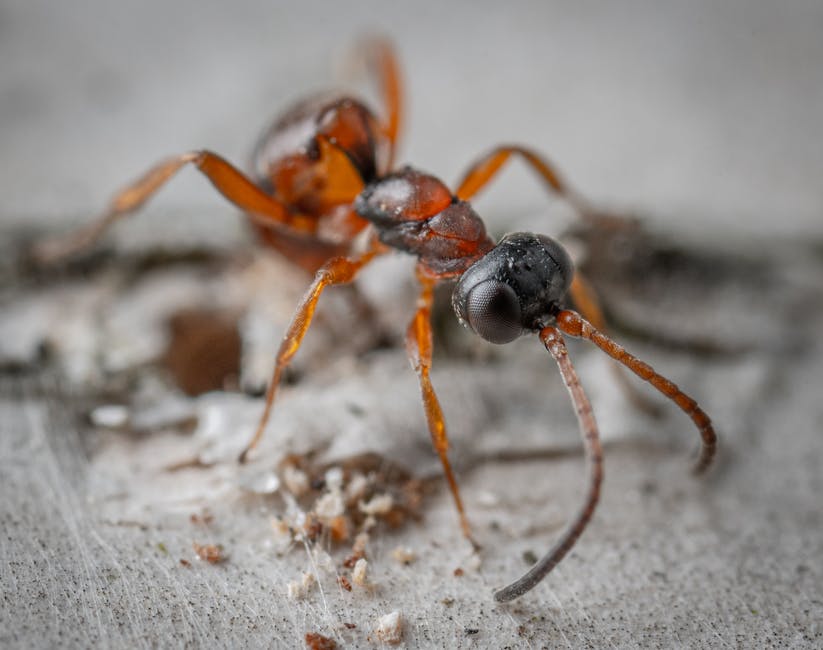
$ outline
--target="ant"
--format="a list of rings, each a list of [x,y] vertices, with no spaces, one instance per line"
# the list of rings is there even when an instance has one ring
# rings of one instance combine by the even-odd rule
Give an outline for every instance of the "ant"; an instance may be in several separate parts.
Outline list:
[[[459,321],[487,341],[503,345],[527,333],[535,333],[557,364],[575,410],[583,440],[588,467],[588,491],[579,512],[554,545],[525,575],[493,595],[498,602],[514,600],[536,586],[569,552],[593,516],[603,480],[603,455],[593,411],[566,350],[564,335],[586,339],[669,398],[693,420],[703,445],[694,472],[706,471],[716,452],[716,436],[709,417],[692,398],[607,336],[596,297],[561,245],[549,236],[520,232],[507,235],[495,244],[469,202],[513,156],[524,160],[550,190],[570,203],[584,220],[597,218],[544,157],[526,147],[509,145],[497,147],[471,165],[454,192],[436,177],[409,166],[395,167],[394,162],[402,118],[402,89],[398,63],[389,43],[373,38],[361,45],[381,98],[385,114],[380,119],[360,100],[345,96],[320,96],[297,103],[265,131],[253,153],[251,178],[215,153],[201,149],[166,159],[117,194],[99,219],[72,234],[40,244],[34,252],[41,261],[55,261],[90,246],[115,222],[139,209],[182,168],[190,164],[206,176],[223,196],[247,215],[261,242],[314,276],[281,342],[258,427],[238,459],[243,463],[264,434],[283,373],[302,343],[323,290],[331,286],[349,283],[375,258],[394,249],[417,256],[416,274],[420,287],[416,311],[405,335],[406,351],[419,382],[428,427],[457,510],[463,534],[476,547],[448,455],[449,446],[443,414],[430,378],[433,351],[431,317],[435,284],[456,280],[452,302]],[[569,298],[581,313],[565,307]]]

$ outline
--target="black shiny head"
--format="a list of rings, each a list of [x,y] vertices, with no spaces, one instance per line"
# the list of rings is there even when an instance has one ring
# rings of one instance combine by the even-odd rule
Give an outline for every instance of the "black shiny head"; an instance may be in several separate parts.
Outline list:
[[[460,321],[488,341],[499,344],[510,342],[526,331],[538,330],[544,325],[568,290],[572,280],[574,269],[571,259],[563,247],[550,237],[528,233],[514,233],[506,236],[490,251],[465,271],[456,285],[452,298],[453,307]]]

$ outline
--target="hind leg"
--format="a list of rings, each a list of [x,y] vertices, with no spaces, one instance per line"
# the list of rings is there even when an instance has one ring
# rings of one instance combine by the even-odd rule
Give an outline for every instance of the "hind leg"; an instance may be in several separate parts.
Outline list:
[[[595,212],[580,195],[573,191],[550,162],[533,150],[518,145],[503,145],[495,148],[474,162],[459,182],[455,194],[462,200],[469,200],[493,180],[497,174],[513,156],[518,156],[536,172],[540,180],[554,193],[568,202],[578,213],[583,220],[591,221]]]
[[[258,187],[240,171],[218,155],[208,151],[194,151],[169,158],[159,163],[134,182],[128,185],[116,194],[103,214],[94,221],[78,230],[58,238],[44,241],[35,246],[33,254],[40,263],[52,263],[73,255],[92,245],[116,222],[141,208],[153,196],[183,167],[190,164],[207,177],[218,191],[233,204],[249,214],[253,221],[262,226],[276,225],[307,234],[313,232],[313,223],[289,212],[284,205]]]

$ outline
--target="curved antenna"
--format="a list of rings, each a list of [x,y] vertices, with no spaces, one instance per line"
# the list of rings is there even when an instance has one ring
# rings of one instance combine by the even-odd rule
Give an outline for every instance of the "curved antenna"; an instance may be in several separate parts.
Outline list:
[[[590,403],[580,383],[575,370],[568,356],[568,352],[561,333],[557,328],[550,326],[545,328],[539,333],[540,339],[556,361],[563,380],[567,388],[575,410],[584,444],[589,476],[588,493],[578,513],[551,549],[523,576],[506,587],[495,592],[494,597],[497,602],[505,602],[510,601],[524,594],[536,586],[563,558],[574,545],[592,518],[599,499],[603,476],[603,455],[597,426]]]
[[[590,341],[607,354],[625,366],[672,401],[691,418],[700,433],[702,441],[702,450],[692,471],[696,474],[701,474],[709,467],[715,455],[717,444],[717,437],[709,417],[699,406],[695,400],[686,394],[673,382],[659,374],[649,365],[630,354],[625,349],[598,330],[576,312],[569,310],[562,310],[556,316],[557,327],[563,332],[571,336],[585,339]]]

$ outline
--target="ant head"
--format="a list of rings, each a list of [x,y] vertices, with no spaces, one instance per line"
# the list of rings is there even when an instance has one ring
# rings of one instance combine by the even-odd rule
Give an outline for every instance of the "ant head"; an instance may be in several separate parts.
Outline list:
[[[574,269],[571,259],[563,247],[550,237],[528,233],[514,233],[506,236],[490,251],[469,267],[459,279],[452,296],[453,307],[460,321],[487,341],[500,344],[512,341],[524,332],[540,329],[557,308],[557,304],[565,295],[571,283]]]

